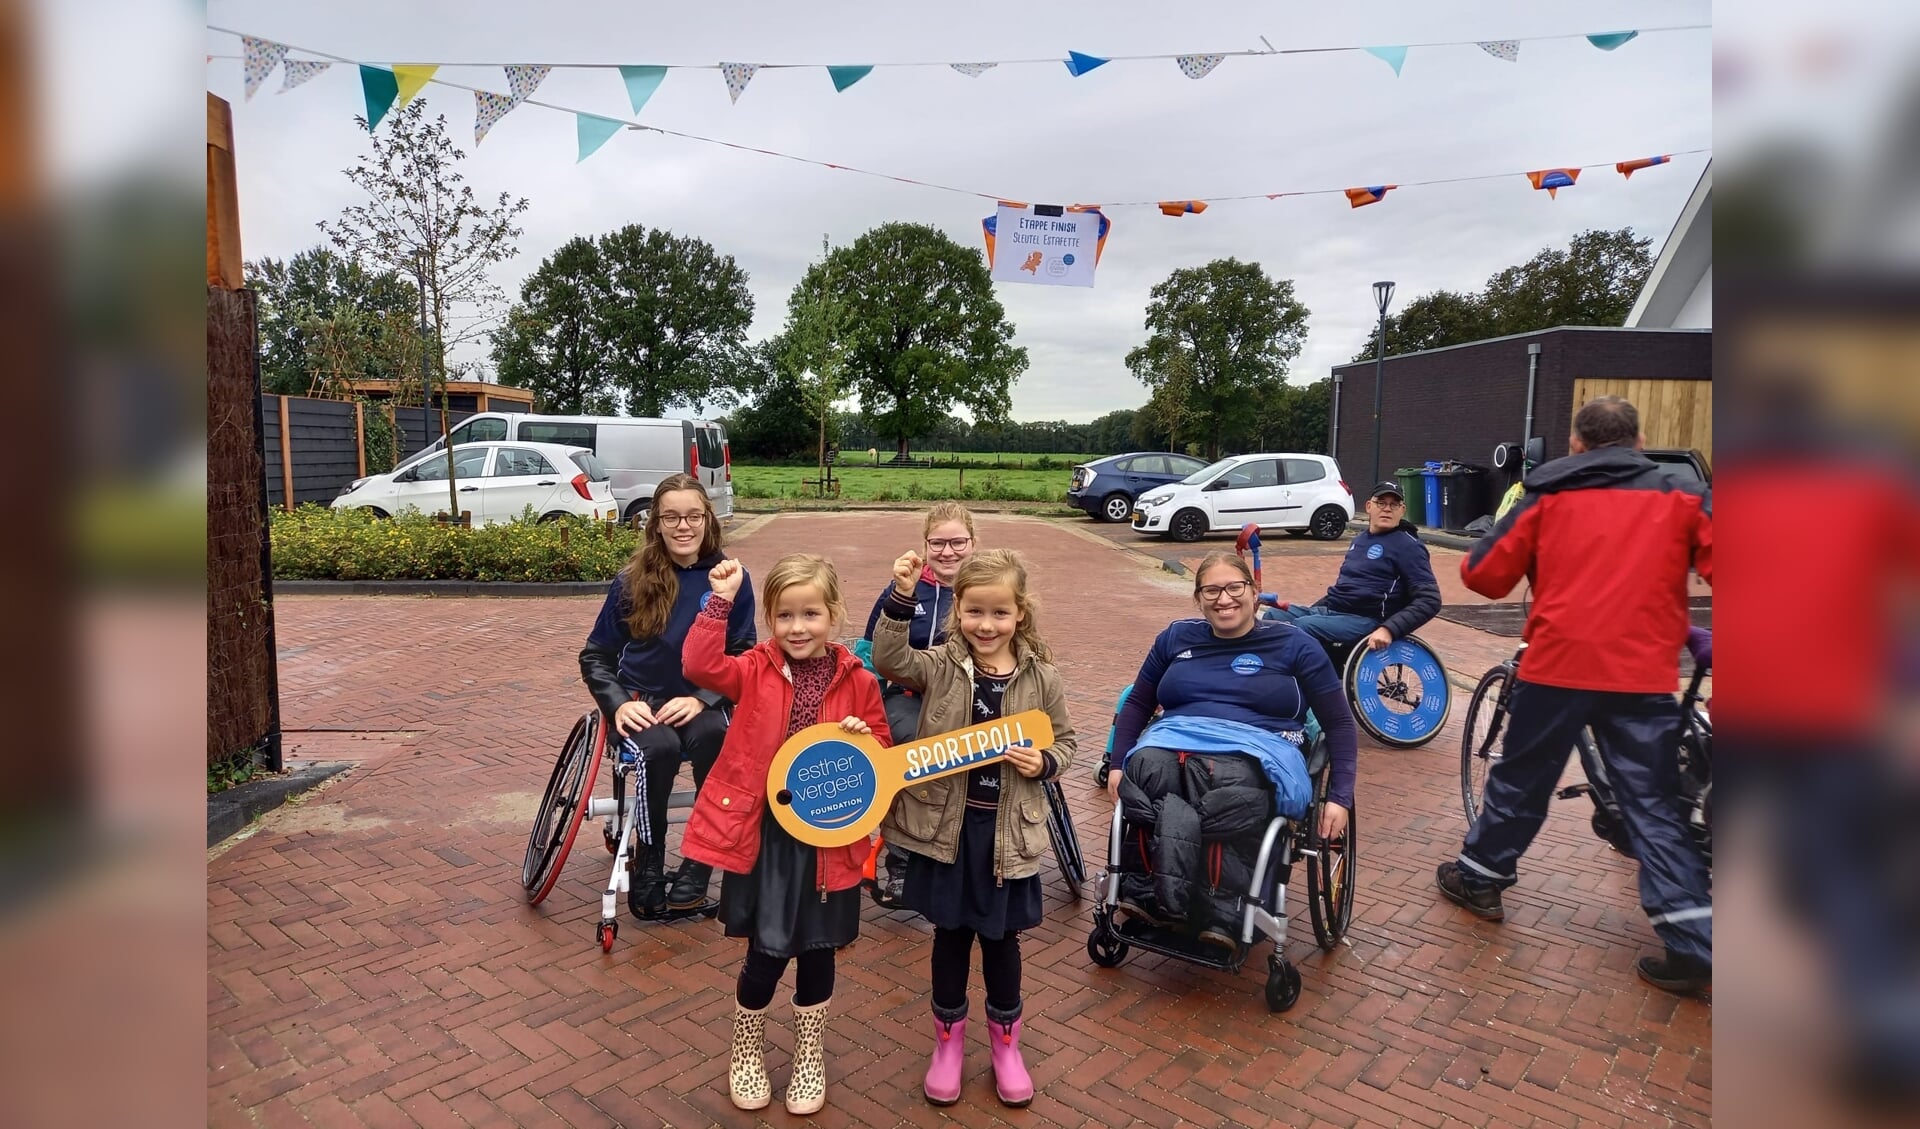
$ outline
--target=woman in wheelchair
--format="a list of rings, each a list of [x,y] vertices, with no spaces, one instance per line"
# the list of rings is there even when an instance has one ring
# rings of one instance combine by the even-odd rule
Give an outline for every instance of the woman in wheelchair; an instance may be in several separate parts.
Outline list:
[[[1312,606],[1279,604],[1263,613],[1263,617],[1290,622],[1326,645],[1329,651],[1343,651],[1364,641],[1368,648],[1379,651],[1425,624],[1441,610],[1442,598],[1426,546],[1417,537],[1417,526],[1405,519],[1406,505],[1397,483],[1378,483],[1366,503],[1368,529],[1353,538],[1333,586]]]
[[[708,896],[712,867],[685,861],[669,883],[663,869],[669,798],[683,757],[691,761],[697,788],[703,782],[720,750],[728,726],[721,695],[695,688],[682,674],[682,650],[688,631],[711,591],[707,573],[722,560],[722,532],[704,488],[692,477],[680,473],[663,480],[654,493],[648,523],[635,554],[610,585],[603,607],[579,656],[582,677],[618,737],[633,741],[645,761],[644,787],[646,818],[632,862],[629,908],[642,921],[711,915],[716,905]],[[729,615],[726,648],[729,654],[743,653],[756,643],[751,580],[747,580]]]
[[[1320,725],[1332,756],[1325,800],[1315,830],[1326,841],[1345,834],[1357,772],[1357,731],[1339,679],[1321,645],[1300,630],[1256,617],[1258,593],[1250,567],[1235,553],[1217,552],[1207,555],[1196,573],[1195,598],[1202,618],[1177,620],[1157,637],[1116,720],[1107,785],[1130,825],[1143,830],[1115,862],[1121,873],[1118,909],[1150,926],[1185,928],[1210,945],[1236,949],[1234,900],[1248,889],[1264,829],[1276,810],[1292,820],[1304,817],[1314,796],[1303,755],[1310,709]]]

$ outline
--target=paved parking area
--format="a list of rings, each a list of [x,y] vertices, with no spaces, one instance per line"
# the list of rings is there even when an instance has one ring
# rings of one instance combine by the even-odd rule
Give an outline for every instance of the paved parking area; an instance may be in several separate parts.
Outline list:
[[[779,1109],[743,1115],[727,1103],[726,1066],[732,985],[742,951],[710,923],[644,927],[628,917],[611,955],[592,943],[607,855],[584,833],[549,900],[529,909],[518,886],[519,864],[535,803],[567,726],[589,704],[574,661],[598,600],[288,597],[277,602],[283,708],[291,755],[359,759],[355,770],[212,855],[208,864],[208,1123],[221,1126],[739,1125],[798,1122]],[[1711,1120],[1712,1007],[1646,989],[1632,974],[1633,959],[1657,944],[1635,902],[1633,867],[1593,839],[1579,804],[1559,804],[1528,860],[1504,925],[1481,924],[1436,897],[1431,873],[1464,833],[1457,787],[1458,702],[1447,733],[1420,752],[1362,746],[1357,920],[1348,946],[1323,955],[1302,918],[1287,951],[1301,968],[1305,992],[1292,1012],[1269,1015],[1260,999],[1262,956],[1236,977],[1138,953],[1116,971],[1094,968],[1084,950],[1091,915],[1047,869],[1047,921],[1025,938],[1029,1060],[1041,1092],[1028,1111],[1004,1110],[994,1098],[984,1042],[970,1046],[962,1103],[936,1111],[918,1096],[928,1043],[927,926],[868,904],[860,941],[843,955],[828,1044],[831,1093],[818,1125],[1027,1125],[1550,1126],[1705,1125]],[[1059,656],[1084,757],[1102,748],[1115,696],[1162,625],[1191,610],[1190,581],[1174,577],[1080,522],[983,516],[981,541],[1021,549],[1033,560],[1044,630]],[[745,525],[732,548],[758,574],[786,550],[825,552],[840,565],[857,629],[898,552],[919,539],[915,513],[784,514]],[[1090,778],[1077,769],[1068,790],[1091,867],[1105,860],[1104,817]],[[776,1003],[770,1068],[782,1086],[791,1039],[782,1003]],[[1336,546],[1286,545],[1289,567],[1324,569]],[[1453,664],[1452,636],[1429,635]]]

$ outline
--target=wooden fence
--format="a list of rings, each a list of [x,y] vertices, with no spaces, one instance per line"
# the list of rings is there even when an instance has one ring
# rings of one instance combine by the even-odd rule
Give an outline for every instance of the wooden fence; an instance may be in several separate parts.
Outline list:
[[[1630,401],[1638,411],[1647,447],[1700,450],[1711,466],[1713,450],[1713,383],[1709,380],[1608,379],[1583,378],[1575,381],[1573,403],[1574,411],[1597,396],[1618,395]]]
[[[440,411],[338,400],[288,396],[261,395],[263,475],[269,504],[290,509],[305,502],[329,503],[355,478],[391,469],[367,464],[366,430],[372,413],[387,412],[396,430],[396,462],[425,448],[424,434],[437,441],[442,432]],[[453,427],[473,413],[456,411],[447,414],[446,427]]]

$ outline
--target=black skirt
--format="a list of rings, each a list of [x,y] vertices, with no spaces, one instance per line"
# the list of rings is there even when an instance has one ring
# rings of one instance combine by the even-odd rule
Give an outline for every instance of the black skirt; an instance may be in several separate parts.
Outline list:
[[[810,950],[845,947],[858,937],[861,910],[859,886],[827,893],[823,901],[816,882],[818,850],[793,839],[767,809],[762,818],[760,844],[753,872],[743,875],[726,872],[723,876],[718,914],[726,936],[748,939],[751,949],[778,958],[791,958]]]
[[[1040,925],[1042,914],[1042,894],[1038,874],[995,884],[994,857],[998,811],[969,805],[964,812],[954,863],[942,863],[910,852],[902,901],[938,928],[966,928],[989,940],[998,940],[1013,933]]]

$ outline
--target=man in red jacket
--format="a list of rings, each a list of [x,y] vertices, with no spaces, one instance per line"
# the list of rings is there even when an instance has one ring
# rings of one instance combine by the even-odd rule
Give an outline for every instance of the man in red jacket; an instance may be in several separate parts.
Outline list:
[[[1456,861],[1440,865],[1436,879],[1443,895],[1483,919],[1502,920],[1501,890],[1516,882],[1516,865],[1545,821],[1550,800],[1581,727],[1592,726],[1612,777],[1640,868],[1640,900],[1667,953],[1639,961],[1639,976],[1662,989],[1680,993],[1704,992],[1711,985],[1712,915],[1708,870],[1688,831],[1678,797],[1678,653],[1688,637],[1688,570],[1712,583],[1711,495],[1672,479],[1643,454],[1637,410],[1621,397],[1591,400],[1577,412],[1569,457],[1544,465],[1527,479],[1525,497],[1462,562],[1462,582],[1483,596],[1505,597],[1522,577],[1531,579],[1533,598],[1501,758],[1490,766],[1481,811]]]

